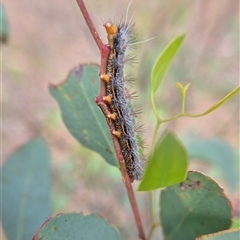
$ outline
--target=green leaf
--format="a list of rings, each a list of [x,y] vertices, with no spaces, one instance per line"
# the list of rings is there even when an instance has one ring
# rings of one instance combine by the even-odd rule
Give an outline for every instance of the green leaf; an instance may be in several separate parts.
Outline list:
[[[51,213],[50,190],[50,161],[49,150],[45,142],[40,139],[34,139],[20,149],[12,156],[8,159],[2,168],[1,194],[1,214],[3,227],[9,240],[22,240],[31,239],[41,223],[49,217]]]
[[[0,13],[1,17],[0,32],[0,41],[4,43],[7,42],[9,35],[9,28],[7,18],[5,11],[5,10],[2,4],[0,4]]]
[[[240,238],[240,230],[238,229],[236,230],[229,230],[220,232],[213,234],[206,235],[196,239],[197,240],[239,240]]]
[[[224,230],[229,228],[231,224],[231,218],[232,212],[231,205],[224,193],[222,188],[213,180],[209,177],[199,172],[189,172],[186,181],[174,186],[168,187],[161,192],[160,201],[160,216],[164,234],[166,240],[193,240],[197,237],[202,236],[202,235]]]
[[[159,87],[162,82],[165,75],[173,59],[173,58],[179,49],[185,37],[185,35],[183,34],[181,34],[171,41],[160,54],[158,58],[153,67],[151,74],[151,89],[152,93],[155,93]]]
[[[176,82],[176,85],[180,92],[181,96],[185,95],[184,94],[184,87],[180,82]]]
[[[72,70],[66,81],[58,86],[51,86],[50,91],[52,95],[57,101],[60,107],[63,120],[66,126],[72,135],[84,146],[98,153],[109,163],[113,165],[117,165],[116,157],[114,152],[110,134],[106,122],[105,118],[94,100],[98,92],[99,86],[98,66],[94,65],[81,65],[76,69]]]
[[[223,141],[219,139],[210,139],[194,138],[196,139],[191,139],[190,143],[186,145],[188,153],[190,158],[194,159],[198,159],[212,163],[214,169],[219,169],[224,179],[232,190],[239,189],[239,173],[237,165],[238,165],[238,160],[236,155],[233,149],[228,143]]]
[[[95,214],[86,215],[86,216],[81,213],[69,213],[65,214],[60,214],[47,220],[41,227],[37,232],[33,238],[33,240],[49,240],[47,239],[56,240],[62,239],[81,240],[102,240],[100,239],[109,240],[120,240],[120,236],[118,230],[114,227],[110,225],[107,221],[100,217]]]
[[[153,154],[149,160],[142,180],[140,183],[138,190],[141,191],[146,191],[168,186],[178,183],[184,180],[186,175],[188,165],[188,161],[187,154],[183,145],[182,144],[173,133],[167,132],[160,140],[157,144]]]

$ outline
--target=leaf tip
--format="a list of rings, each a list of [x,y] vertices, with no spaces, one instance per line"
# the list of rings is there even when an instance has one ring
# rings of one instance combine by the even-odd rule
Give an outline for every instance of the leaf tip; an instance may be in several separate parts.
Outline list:
[[[176,82],[176,87],[180,90],[182,91],[183,90],[183,86],[180,82]]]

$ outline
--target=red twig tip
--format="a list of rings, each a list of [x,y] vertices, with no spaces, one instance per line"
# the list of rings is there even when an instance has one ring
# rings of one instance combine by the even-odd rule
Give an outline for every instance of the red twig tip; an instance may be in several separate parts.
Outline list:
[[[82,13],[83,17],[84,17],[87,24],[97,45],[99,49],[100,51],[101,49],[103,44],[101,39],[97,31],[96,30],[94,25],[90,17],[83,0],[76,0]]]

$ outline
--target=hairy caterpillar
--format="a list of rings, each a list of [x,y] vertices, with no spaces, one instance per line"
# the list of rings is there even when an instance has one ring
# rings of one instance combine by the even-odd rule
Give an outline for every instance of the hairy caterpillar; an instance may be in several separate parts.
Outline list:
[[[109,23],[104,24],[106,30],[110,52],[108,57],[106,73],[105,75],[101,75],[101,79],[105,82],[107,95],[102,98],[108,105],[112,113],[107,116],[113,120],[115,129],[112,133],[118,138],[121,149],[126,166],[127,172],[131,181],[138,180],[142,178],[145,162],[142,155],[142,150],[139,143],[135,129],[135,115],[129,97],[130,95],[127,90],[125,85],[124,68],[126,61],[126,51],[129,45],[133,43],[134,37],[132,29],[132,25],[125,22],[120,23],[116,25],[108,22]]]

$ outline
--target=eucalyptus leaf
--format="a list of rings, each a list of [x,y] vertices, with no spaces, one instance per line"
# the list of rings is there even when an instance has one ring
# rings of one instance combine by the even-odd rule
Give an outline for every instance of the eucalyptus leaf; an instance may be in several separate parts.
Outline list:
[[[67,239],[76,240],[120,240],[120,235],[117,229],[109,224],[106,220],[102,218],[95,214],[85,215],[81,213],[67,213],[65,214],[59,214],[47,220],[39,229],[36,233],[32,240],[47,240],[49,239],[54,240],[58,240],[62,239],[63,240]]]
[[[99,68],[95,65],[81,65],[78,67],[71,71],[66,81],[59,85],[50,87],[50,91],[52,95],[57,101],[60,107],[63,120],[66,126],[72,135],[84,146],[98,153],[111,165],[117,165],[116,157],[114,152],[110,134],[107,126],[105,118],[94,100],[98,93],[99,89],[99,78],[98,74]]]
[[[6,161],[1,170],[2,174],[0,187],[1,195],[1,213],[3,228],[9,240],[22,240],[31,239],[41,223],[47,219],[51,214],[50,187],[50,159],[48,147],[44,141],[40,139],[34,139],[19,149]]]
[[[230,202],[224,193],[222,188],[211,178],[199,172],[194,172],[190,171],[185,181],[177,185],[166,188],[161,192],[160,199],[160,217],[165,239],[172,240],[192,240],[205,234],[209,234],[228,229],[231,225],[232,208]]]
[[[161,84],[166,73],[175,55],[179,49],[185,37],[185,34],[181,34],[171,41],[160,54],[153,67],[151,74],[151,91],[154,95],[155,93]]]
[[[184,180],[186,176],[188,164],[188,159],[186,151],[184,147],[177,137],[171,132],[166,132],[162,137],[156,145],[156,149],[155,149],[153,154],[150,158],[147,165],[143,178],[140,183],[138,189],[140,191],[147,191],[172,185],[180,182]]]

